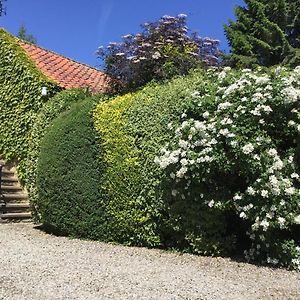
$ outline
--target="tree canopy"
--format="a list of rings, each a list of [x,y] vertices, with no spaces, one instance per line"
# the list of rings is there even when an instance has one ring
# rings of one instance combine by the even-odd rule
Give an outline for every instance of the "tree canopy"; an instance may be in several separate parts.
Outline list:
[[[244,67],[258,65],[269,66],[281,64],[294,66],[300,62],[300,0],[245,0],[245,6],[237,6],[235,12],[237,21],[231,21],[225,27],[225,33],[231,47],[231,54],[227,56],[227,60],[231,65]]]
[[[37,44],[37,40],[32,34],[28,34],[27,31],[27,29],[23,23],[19,29],[17,36],[18,38],[23,40],[29,43],[33,44]]]
[[[140,86],[154,79],[162,79],[169,78],[175,75],[180,75],[187,74],[190,69],[195,68],[200,65],[214,65],[218,64],[220,52],[218,48],[219,41],[208,38],[201,38],[195,33],[190,33],[187,24],[187,15],[181,14],[175,17],[169,16],[164,16],[155,22],[149,22],[142,25],[142,33],[133,34],[129,34],[122,37],[122,42],[118,43],[111,43],[106,47],[100,47],[97,52],[99,57],[103,59],[106,72],[120,79],[131,86],[135,87]]]
[[[5,10],[4,3],[6,0],[0,0],[0,16],[1,16],[5,14]]]

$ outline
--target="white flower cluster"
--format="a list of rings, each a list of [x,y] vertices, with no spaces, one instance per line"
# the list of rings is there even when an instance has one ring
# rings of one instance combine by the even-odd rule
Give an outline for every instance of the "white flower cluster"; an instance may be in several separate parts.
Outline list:
[[[175,172],[177,179],[185,178],[186,173],[188,172],[188,168],[196,164],[209,163],[215,159],[210,155],[213,150],[213,146],[217,143],[216,139],[212,138],[212,132],[215,132],[215,122],[209,123],[206,121],[200,121],[191,119],[188,121],[184,121],[181,126],[176,129],[176,135],[178,139],[177,145],[177,149],[170,151],[163,148],[161,151],[162,155],[155,158],[155,163],[159,164],[162,169],[164,169],[172,165],[177,165],[179,162],[180,168]],[[201,148],[199,151],[196,159],[192,159],[189,154],[196,149],[198,149]],[[188,129],[188,138],[184,139],[185,134]]]
[[[215,99],[211,104],[211,95],[206,103],[205,98],[196,91],[192,93],[191,98],[194,104],[198,102],[198,119],[188,117],[189,113],[184,112],[184,119],[179,126],[168,126],[174,134],[174,139],[162,150],[161,155],[155,158],[155,162],[162,168],[170,170],[170,178],[174,180],[174,184],[180,184],[182,192],[171,192],[174,197],[180,196],[183,200],[188,196],[187,191],[193,188],[190,182],[208,185],[208,192],[214,185],[215,189],[210,195],[207,191],[199,190],[199,201],[203,201],[209,208],[224,207],[232,204],[235,208],[238,216],[251,222],[252,239],[258,236],[261,244],[268,249],[267,236],[268,231],[275,228],[279,230],[286,229],[292,224],[300,224],[300,189],[300,175],[296,172],[295,159],[295,140],[298,134],[297,129],[300,125],[299,117],[300,83],[300,66],[287,77],[283,77],[286,71],[279,67],[275,72],[276,78],[249,70],[243,70],[239,78],[234,79],[230,69],[225,69],[218,75]],[[220,174],[227,173],[245,180],[244,187],[230,195],[230,199],[216,200],[213,195],[218,192],[218,182]],[[288,137],[290,145],[288,151],[279,148],[285,141],[278,143],[275,139],[281,139],[286,130]],[[250,258],[260,254],[260,244],[249,250],[246,255]],[[232,84],[227,85],[228,80],[224,80],[229,73]],[[275,264],[277,258],[269,258],[269,262]],[[284,113],[283,117],[279,117],[281,108]]]
[[[231,107],[233,105],[229,102],[222,102],[224,103],[220,103],[218,106],[218,111],[225,110]]]
[[[260,76],[262,77],[257,77],[255,81],[255,84],[260,85],[264,85],[268,83],[269,83],[270,79],[270,77],[268,76]]]
[[[268,114],[271,113],[273,111],[271,107],[267,105],[263,105],[259,104],[260,105],[257,105],[254,109],[250,111],[251,114],[255,116],[261,116],[263,112],[264,113]]]
[[[247,144],[242,147],[242,152],[245,154],[249,154],[253,152],[254,148],[254,146],[250,143]]]
[[[231,68],[230,67],[226,67],[219,73],[218,78],[218,80],[221,81],[225,79],[229,71],[231,71]]]
[[[167,168],[170,164],[174,164],[178,162],[179,160],[180,151],[179,150],[171,152],[166,150],[167,149],[162,149],[161,151],[163,154],[164,155],[164,159],[159,159],[157,156],[155,159],[155,163],[158,163],[162,169],[163,169]]]
[[[282,94],[283,94],[287,103],[292,103],[297,101],[300,97],[300,89],[296,88],[295,88],[292,86],[288,86],[282,90]]]

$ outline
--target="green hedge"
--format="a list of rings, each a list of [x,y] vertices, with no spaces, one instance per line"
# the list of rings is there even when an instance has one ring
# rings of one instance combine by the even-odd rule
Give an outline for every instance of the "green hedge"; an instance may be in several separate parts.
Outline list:
[[[300,180],[298,144],[300,125],[300,68],[290,71],[279,69],[266,71],[232,71],[227,68],[220,73],[215,70],[198,71],[188,76],[176,79],[162,85],[151,84],[139,91],[103,101],[94,109],[92,122],[90,112],[93,106],[90,100],[75,104],[71,109],[53,122],[44,138],[38,163],[38,207],[43,223],[65,234],[141,246],[171,248],[207,255],[245,255],[246,259],[300,270],[299,226],[300,222]]]
[[[168,124],[172,122],[179,123],[185,102],[196,88],[202,90],[203,94],[208,93],[215,94],[216,87],[204,72],[199,71],[189,76],[180,78],[163,85],[150,85],[136,93],[118,97],[109,102],[100,103],[96,109],[94,115],[96,129],[102,140],[102,147],[103,159],[106,165],[102,186],[105,192],[102,196],[104,211],[109,217],[104,225],[110,234],[106,239],[134,245],[172,247],[202,253],[212,253],[217,254],[225,251],[225,242],[221,235],[227,227],[222,224],[223,217],[217,213],[218,217],[210,221],[205,209],[200,210],[197,204],[191,203],[180,206],[172,201],[170,190],[164,185],[165,175],[154,162],[157,153],[170,139]],[[194,229],[201,227],[201,231]]]
[[[135,93],[117,97],[109,101],[102,101],[94,111],[94,121],[99,137],[95,145],[95,133],[91,127],[89,112],[92,106],[92,100],[77,103],[50,124],[44,136],[38,161],[37,176],[38,193],[34,203],[42,221],[45,225],[65,234],[128,244],[162,247],[175,247],[179,249],[192,250],[201,253],[217,253],[222,251],[222,247],[215,242],[222,239],[216,236],[223,228],[221,215],[217,221],[208,222],[204,212],[198,222],[199,214],[195,214],[195,207],[190,208],[182,214],[184,220],[178,220],[179,210],[177,203],[172,203],[170,193],[164,185],[165,175],[154,162],[158,149],[164,145],[171,136],[167,126],[171,122],[179,123],[181,114],[185,101],[197,87],[203,89],[203,93],[211,91],[214,87],[205,73],[200,71],[193,75],[174,80],[165,85],[152,84]],[[194,246],[191,241],[195,235],[194,222],[209,229],[209,234],[198,234],[197,238],[201,237],[202,246]],[[54,106],[48,104],[38,117],[43,119]],[[43,131],[43,126],[37,125],[33,132]]]
[[[32,127],[30,134],[29,147],[27,157],[20,161],[18,168],[23,175],[23,179],[26,185],[29,196],[34,217],[36,221],[39,221],[37,202],[38,196],[36,182],[36,171],[40,149],[40,144],[46,130],[53,120],[63,112],[69,110],[72,104],[87,97],[88,93],[83,90],[77,89],[71,89],[69,90],[64,90],[57,94],[46,103],[44,105],[37,115],[35,122]]]
[[[126,244],[145,245],[155,245],[159,244],[159,238],[155,229],[156,225],[151,219],[153,214],[159,214],[159,205],[151,210],[142,197],[139,197],[139,192],[142,186],[141,177],[141,166],[139,160],[139,151],[134,146],[135,140],[128,133],[124,127],[127,121],[126,117],[126,113],[134,100],[134,95],[129,94],[118,97],[111,101],[103,103],[98,106],[95,114],[97,115],[96,126],[102,141],[103,160],[105,165],[105,171],[103,175],[101,200],[105,213],[107,217],[105,222],[101,224],[101,239],[109,241],[118,241]]]
[[[43,75],[28,57],[23,49],[17,44],[17,40],[12,36],[2,29],[0,29],[0,125],[0,152],[8,160],[16,159],[21,160],[27,155],[29,144],[31,138],[30,133],[32,127],[36,119],[36,115],[43,105],[51,97],[60,89],[58,86]],[[48,91],[47,97],[43,97],[41,94],[42,87],[47,87]],[[24,175],[20,172],[21,177]]]
[[[38,161],[37,172],[37,183],[38,197],[36,202],[41,220],[45,226],[67,235],[95,238],[95,232],[97,232],[97,226],[103,216],[99,202],[100,196],[99,180],[101,179],[102,168],[98,161],[99,148],[96,142],[92,119],[90,113],[94,105],[95,98],[88,98],[84,100],[76,103],[67,111],[63,113],[51,123],[46,132],[41,144],[41,149]]]

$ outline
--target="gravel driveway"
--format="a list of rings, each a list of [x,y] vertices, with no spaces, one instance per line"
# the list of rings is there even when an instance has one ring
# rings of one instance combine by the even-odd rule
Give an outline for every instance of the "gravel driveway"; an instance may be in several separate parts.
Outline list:
[[[0,255],[1,259],[0,272],[0,300],[33,300],[82,299],[86,300],[115,299],[219,299],[281,299],[300,299],[300,273],[254,266],[244,263],[233,262],[229,259],[201,257],[190,255],[183,255],[157,250],[119,246],[97,242],[85,241],[52,236],[33,228],[33,224],[0,224]]]

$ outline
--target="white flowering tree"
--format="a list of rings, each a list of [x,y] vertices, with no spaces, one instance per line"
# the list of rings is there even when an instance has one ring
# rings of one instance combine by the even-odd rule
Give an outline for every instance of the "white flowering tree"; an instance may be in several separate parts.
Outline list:
[[[235,71],[225,68],[220,74],[211,69],[209,75],[216,86],[216,91],[213,95],[202,90],[192,92],[190,99],[186,104],[186,110],[182,115],[182,121],[179,127],[169,123],[169,127],[174,137],[154,160],[166,172],[170,180],[174,201],[196,201],[205,204],[210,210],[233,211],[245,225],[249,248],[244,244],[244,253],[247,259],[284,266],[300,270],[300,197],[299,164],[300,98],[300,67],[290,72],[280,67],[266,73],[259,70],[253,73],[251,70]]]
[[[175,75],[181,75],[186,74],[191,69],[201,65],[209,66],[218,64],[220,52],[218,48],[219,41],[208,38],[200,38],[196,33],[190,34],[187,25],[187,15],[181,14],[175,17],[169,16],[164,16],[156,22],[142,24],[143,32],[133,35],[131,34],[123,36],[123,41],[119,43],[111,43],[106,47],[100,46],[97,52],[98,56],[104,61],[106,71],[131,86],[140,86],[154,79],[162,79],[169,78]]]

